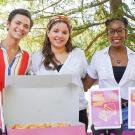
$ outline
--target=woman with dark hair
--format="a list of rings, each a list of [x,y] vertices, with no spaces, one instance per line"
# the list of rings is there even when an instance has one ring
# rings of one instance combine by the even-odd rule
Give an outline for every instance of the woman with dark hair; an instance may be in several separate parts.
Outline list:
[[[128,20],[125,18],[114,18],[106,21],[105,23],[107,34],[108,39],[110,43],[110,46],[100,51],[96,52],[92,58],[91,63],[88,68],[86,77],[84,81],[84,85],[86,92],[88,88],[90,88],[95,81],[98,80],[99,86],[101,88],[121,87],[120,88],[121,100],[122,106],[121,104],[122,110],[122,131],[121,129],[115,129],[109,130],[108,129],[109,133],[113,132],[119,135],[121,134],[123,129],[124,130],[128,130],[128,88],[130,87],[134,87],[135,85],[135,52],[134,52],[127,47],[125,45],[125,40],[127,39],[128,31],[127,29],[128,25]],[[95,135],[99,135],[102,132],[107,132],[104,130],[99,130],[95,131],[93,130]],[[95,129],[93,127],[92,125],[92,129]]]
[[[81,88],[79,100],[80,106],[79,117],[79,121],[85,123],[87,129],[88,124],[88,120],[86,108],[87,108],[87,103],[85,99],[83,86],[82,81],[86,74],[87,67],[87,63],[84,52],[80,49],[79,48],[75,48],[72,46],[71,37],[71,32],[72,26],[71,28],[70,22],[68,18],[62,15],[58,16],[56,16],[50,19],[50,20],[47,26],[47,31],[46,31],[44,44],[42,50],[36,53],[32,56],[32,59],[30,69],[30,74],[39,75],[58,74],[68,74],[75,75],[74,82]]]
[[[16,9],[12,11],[11,11],[8,18],[6,26],[7,30],[7,35],[5,39],[1,41],[0,46],[0,89],[1,91],[4,87],[5,77],[7,75],[22,75],[26,74],[29,62],[29,54],[25,51],[21,49],[19,45],[22,38],[24,38],[29,32],[33,24],[31,17],[31,15],[29,11],[25,9]]]

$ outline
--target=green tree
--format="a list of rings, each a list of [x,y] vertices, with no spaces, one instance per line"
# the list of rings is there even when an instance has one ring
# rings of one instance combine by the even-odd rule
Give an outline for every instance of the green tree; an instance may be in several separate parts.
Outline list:
[[[46,25],[48,21],[49,18],[55,15],[62,14],[63,14],[70,17],[71,18],[71,22],[73,26],[73,34],[72,32],[73,40],[73,44],[85,50],[86,55],[89,60],[93,54],[96,50],[99,50],[109,45],[106,36],[106,32],[104,24],[105,20],[112,17],[119,16],[123,16],[127,17],[130,23],[128,30],[129,30],[129,37],[126,44],[135,51],[135,8],[132,6],[127,4],[127,0],[72,0],[26,0],[22,1],[23,0],[7,1],[9,0],[5,1],[0,3],[0,7],[4,9],[4,10],[1,10],[0,17],[4,19],[12,9],[19,7],[27,7],[27,9],[31,11],[34,21],[34,26],[31,31],[29,35],[26,39],[22,41],[22,47],[23,47],[31,52],[33,52],[39,49],[42,45],[44,39],[44,35],[46,30]],[[1,23],[0,27],[2,35],[3,35],[4,27],[3,23]],[[7,9],[5,8],[9,6],[9,4],[13,6],[10,10],[6,10]],[[21,5],[20,4],[21,1]]]

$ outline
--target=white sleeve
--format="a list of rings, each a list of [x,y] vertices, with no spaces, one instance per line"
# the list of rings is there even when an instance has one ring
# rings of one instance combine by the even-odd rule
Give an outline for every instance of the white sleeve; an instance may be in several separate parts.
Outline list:
[[[82,55],[81,58],[82,59],[81,68],[82,69],[81,78],[84,78],[86,76],[88,63],[87,62],[87,61],[84,51],[80,51],[82,52],[81,55]]]
[[[97,63],[97,53],[95,53],[92,58],[91,62],[88,67],[87,70],[88,75],[92,78],[94,79],[98,79],[97,68],[98,64]]]
[[[29,73],[32,75],[37,75],[37,73],[40,69],[42,62],[41,64],[42,56],[41,52],[38,52],[36,53],[31,56],[29,69]]]
[[[35,75],[35,70],[33,60],[34,62],[33,56],[31,56],[30,60],[29,71],[30,75]]]

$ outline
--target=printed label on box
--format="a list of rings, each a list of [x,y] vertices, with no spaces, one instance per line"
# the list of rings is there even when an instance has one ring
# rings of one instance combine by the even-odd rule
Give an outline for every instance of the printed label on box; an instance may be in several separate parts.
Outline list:
[[[92,122],[94,125],[96,130],[97,129],[114,128],[119,128],[121,124],[121,112],[120,89],[118,88],[114,89],[105,89],[89,90],[91,91],[90,98],[90,104],[91,116]]]
[[[128,119],[129,120],[128,123],[129,128],[135,129],[135,116],[134,118],[135,114],[135,88],[129,88],[129,97],[128,95],[129,98],[128,103],[129,101],[128,106],[129,106],[128,109],[129,109],[128,112],[129,112]]]

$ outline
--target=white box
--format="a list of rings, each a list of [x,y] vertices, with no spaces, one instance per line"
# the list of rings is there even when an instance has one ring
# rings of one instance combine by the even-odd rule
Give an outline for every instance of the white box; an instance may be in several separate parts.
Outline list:
[[[77,86],[72,83],[72,76],[70,75],[47,75],[45,76],[8,76],[6,80],[6,87],[4,91],[3,98],[3,105],[4,119],[7,126],[9,126],[17,123],[21,124],[36,123],[57,122],[70,122],[74,123],[78,122],[79,114],[79,89]]]

